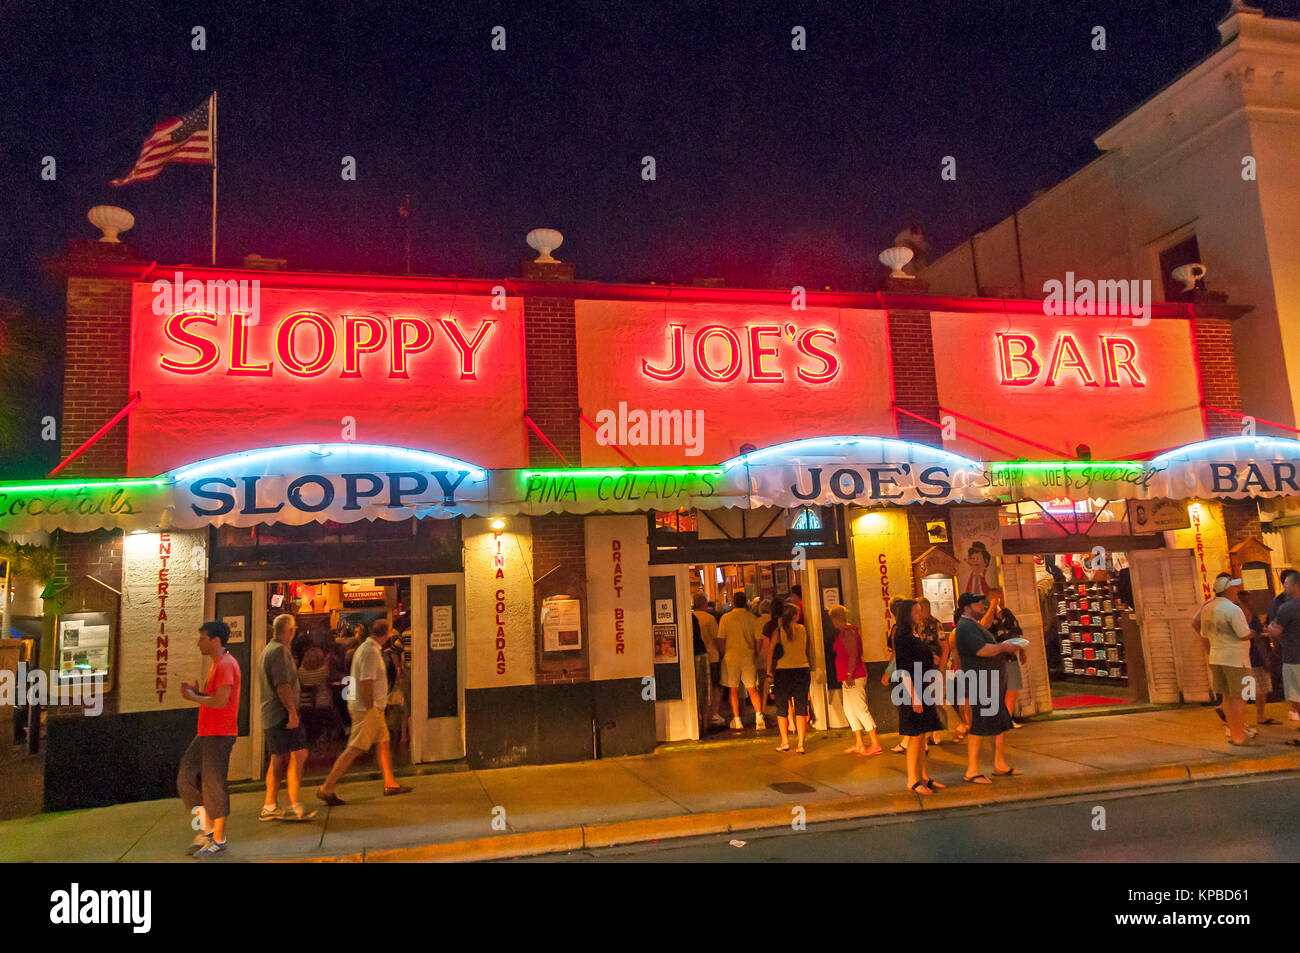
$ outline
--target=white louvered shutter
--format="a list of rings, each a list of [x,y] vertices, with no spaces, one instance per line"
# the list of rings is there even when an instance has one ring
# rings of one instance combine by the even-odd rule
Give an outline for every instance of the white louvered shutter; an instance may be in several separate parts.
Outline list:
[[[1021,626],[1023,635],[1031,644],[1025,649],[1027,661],[1021,665],[1025,686],[1018,697],[1018,706],[1022,714],[1028,715],[1052,711],[1050,684],[1046,658],[1042,616],[1035,576],[1034,557],[1030,555],[1003,557],[1003,586],[1007,604]]]

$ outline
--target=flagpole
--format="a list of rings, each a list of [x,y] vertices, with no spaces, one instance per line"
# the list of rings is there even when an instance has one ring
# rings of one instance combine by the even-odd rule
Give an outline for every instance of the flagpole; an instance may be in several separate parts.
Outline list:
[[[216,266],[216,232],[217,210],[217,92],[213,91],[211,98],[211,116],[212,174],[211,246],[211,265]]]

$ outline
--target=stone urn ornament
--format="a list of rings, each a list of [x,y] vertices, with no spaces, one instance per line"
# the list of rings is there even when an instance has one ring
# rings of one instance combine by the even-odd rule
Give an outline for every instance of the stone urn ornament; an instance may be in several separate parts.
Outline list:
[[[1198,262],[1194,262],[1182,265],[1172,270],[1171,275],[1174,279],[1182,283],[1184,292],[1191,292],[1205,275],[1207,270],[1204,265]]]
[[[526,241],[529,246],[540,253],[534,262],[543,263],[557,263],[558,259],[551,256],[551,252],[559,247],[563,241],[563,235],[557,230],[549,228],[535,228],[527,234]]]
[[[111,243],[120,243],[119,234],[130,230],[134,225],[135,221],[133,215],[128,211],[119,207],[107,205],[100,205],[91,208],[87,214],[88,221],[102,232],[102,237],[97,241]]]
[[[880,263],[891,269],[890,278],[901,279],[914,279],[915,276],[905,273],[902,269],[915,257],[912,249],[905,246],[893,246],[881,252],[878,259]]]

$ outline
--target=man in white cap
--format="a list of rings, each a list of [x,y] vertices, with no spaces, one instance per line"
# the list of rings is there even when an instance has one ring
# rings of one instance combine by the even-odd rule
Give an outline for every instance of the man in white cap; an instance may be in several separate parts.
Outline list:
[[[1220,573],[1214,583],[1215,597],[1201,606],[1193,620],[1193,626],[1201,637],[1208,655],[1212,690],[1222,695],[1225,719],[1228,726],[1230,743],[1237,746],[1259,744],[1252,738],[1248,738],[1245,722],[1247,685],[1252,677],[1249,653],[1251,632],[1243,611],[1234,599],[1242,584],[1242,579],[1232,577],[1227,573]]]

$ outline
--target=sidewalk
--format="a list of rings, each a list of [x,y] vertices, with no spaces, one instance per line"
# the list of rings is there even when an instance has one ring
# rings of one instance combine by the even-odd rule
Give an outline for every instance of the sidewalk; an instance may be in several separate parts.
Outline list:
[[[810,735],[807,756],[775,752],[777,733],[771,728],[761,738],[582,763],[422,775],[408,779],[414,793],[386,799],[377,780],[344,784],[338,789],[347,806],[322,812],[310,823],[258,822],[261,792],[233,793],[229,853],[211,863],[250,860],[465,860],[526,855],[692,835],[789,825],[796,805],[806,809],[808,823],[1147,786],[1185,783],[1237,774],[1300,769],[1300,750],[1283,743],[1298,736],[1295,722],[1260,729],[1261,747],[1231,747],[1212,708],[1192,707],[1034,723],[1008,734],[1008,760],[1026,775],[980,787],[962,783],[965,745],[931,748],[930,776],[951,786],[924,798],[906,791],[903,756],[887,753],[870,758],[841,754],[850,737],[842,730]],[[182,854],[192,835],[179,801],[172,799],[0,821],[0,862],[191,861]],[[494,809],[504,809],[505,831],[493,831]],[[1269,714],[1284,720],[1286,705],[1274,704]],[[991,752],[982,767],[991,772]],[[883,736],[887,748],[896,736]]]

